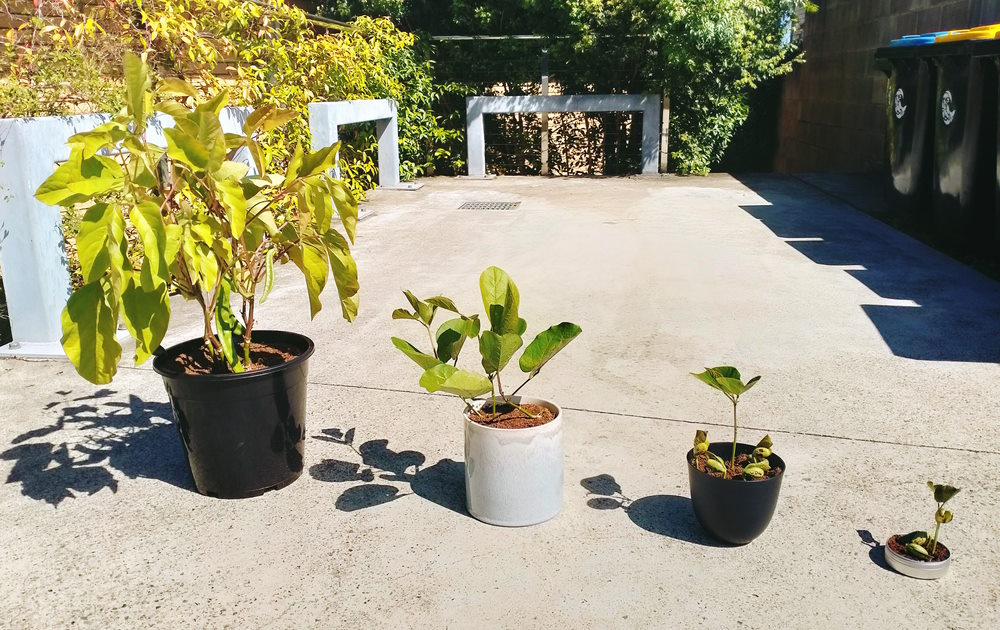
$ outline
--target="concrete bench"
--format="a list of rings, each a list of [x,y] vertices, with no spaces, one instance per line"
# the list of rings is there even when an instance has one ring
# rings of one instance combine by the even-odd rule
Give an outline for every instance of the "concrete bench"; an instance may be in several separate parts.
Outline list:
[[[623,111],[635,111],[643,113],[641,156],[641,173],[648,175],[659,173],[661,138],[661,99],[659,95],[636,95],[613,94],[609,95],[525,96],[487,97],[470,97],[466,99],[467,119],[468,175],[474,178],[486,177],[485,144],[483,114],[518,113],[618,112]]]

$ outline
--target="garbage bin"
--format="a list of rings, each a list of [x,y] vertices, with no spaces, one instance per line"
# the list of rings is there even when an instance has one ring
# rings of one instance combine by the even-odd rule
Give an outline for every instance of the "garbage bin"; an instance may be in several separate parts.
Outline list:
[[[892,41],[889,47],[897,49],[892,57],[887,58],[883,67],[888,76],[886,117],[888,145],[889,177],[887,195],[890,208],[924,219],[930,217],[933,157],[932,146],[935,71],[929,59],[917,48],[933,44],[938,33],[930,33],[922,35],[908,35]]]
[[[969,46],[957,42],[953,44],[938,44],[931,49],[937,70],[935,100],[934,135],[933,220],[937,234],[945,242],[986,250],[992,237],[995,211],[994,192],[996,187],[997,77],[995,65],[983,58],[971,56]]]

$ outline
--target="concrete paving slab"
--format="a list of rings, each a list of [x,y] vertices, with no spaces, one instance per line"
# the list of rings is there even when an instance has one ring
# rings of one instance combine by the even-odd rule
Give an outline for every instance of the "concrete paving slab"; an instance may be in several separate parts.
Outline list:
[[[218,501],[194,493],[160,380],[147,367],[124,367],[111,386],[90,387],[61,362],[0,361],[0,573],[0,618],[12,627],[637,627],[707,624],[718,627],[977,627],[999,620],[1000,489],[988,474],[1000,464],[994,404],[1000,394],[1000,286],[804,184],[782,177],[734,178],[718,175],[705,178],[430,180],[417,192],[374,191],[368,203],[376,211],[358,230],[363,309],[351,326],[331,307],[309,322],[301,280],[285,268],[270,301],[258,310],[260,325],[304,331],[318,343],[311,365],[306,472],[289,488],[245,501]],[[491,528],[465,515],[460,404],[417,388],[418,370],[390,346],[393,333],[420,342],[420,329],[389,319],[407,287],[422,296],[445,292],[467,310],[479,310],[478,273],[490,263],[504,267],[518,283],[530,334],[568,318],[585,330],[526,390],[559,401],[567,412],[565,510],[553,521],[528,529]],[[699,425],[719,442],[728,436],[728,403],[686,373],[723,362],[764,377],[741,405],[748,440],[770,432],[789,467],[775,519],[761,538],[742,548],[718,547],[702,533],[691,513],[683,455]],[[892,573],[865,539],[929,526],[934,507],[923,484],[927,478],[962,486],[942,538],[956,553],[951,575],[931,584]],[[178,302],[170,343],[198,334],[197,312]],[[520,208],[500,213],[457,210],[462,201],[522,201]],[[612,484],[621,490],[611,497],[590,493]],[[354,448],[336,441],[354,427]]]

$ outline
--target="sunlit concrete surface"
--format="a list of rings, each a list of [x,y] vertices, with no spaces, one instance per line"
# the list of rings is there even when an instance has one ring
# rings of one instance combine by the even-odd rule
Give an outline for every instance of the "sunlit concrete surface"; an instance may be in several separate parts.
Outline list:
[[[0,371],[0,625],[17,628],[587,627],[984,628],[997,623],[1000,606],[1000,500],[997,402],[1000,394],[1000,286],[799,180],[777,177],[736,178],[718,175],[701,178],[427,180],[418,192],[375,191],[366,204],[373,214],[360,224],[356,252],[361,275],[361,313],[353,326],[342,321],[332,291],[325,310],[310,322],[304,285],[292,268],[283,269],[269,301],[257,310],[259,327],[299,330],[317,341],[311,365],[306,470],[296,484],[241,502],[216,500],[195,494],[161,381],[148,367],[123,367],[113,385],[95,388],[76,376],[67,363],[3,360]],[[562,320],[577,322],[585,331],[524,391],[556,400],[566,411],[565,510],[552,521],[527,529],[498,529],[475,521],[464,512],[461,403],[452,398],[421,393],[418,368],[390,346],[391,334],[424,342],[419,325],[389,318],[407,288],[422,296],[447,294],[468,312],[479,311],[478,274],[491,263],[506,269],[518,284],[529,335]],[[691,512],[684,454],[699,426],[718,442],[729,438],[729,402],[687,374],[720,363],[764,376],[740,404],[747,441],[769,432],[788,466],[775,519],[759,540],[740,548],[719,547],[703,534]],[[950,576],[923,583],[894,573],[865,541],[934,525],[928,479],[962,487],[941,538],[955,553]],[[178,301],[170,344],[199,334],[199,314]],[[459,210],[464,201],[521,201],[514,211]],[[614,486],[612,476],[630,509],[595,500]],[[479,363],[471,345],[462,358],[471,369]],[[335,440],[354,428],[354,449]]]

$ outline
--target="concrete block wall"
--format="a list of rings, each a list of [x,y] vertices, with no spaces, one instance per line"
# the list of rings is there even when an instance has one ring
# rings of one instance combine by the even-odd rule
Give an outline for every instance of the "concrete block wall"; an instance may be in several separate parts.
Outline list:
[[[884,168],[886,77],[874,64],[874,51],[900,35],[960,28],[1000,22],[1000,0],[827,0],[821,2],[819,11],[805,16],[800,25],[807,63],[799,65],[785,78],[779,120],[779,146],[775,164],[776,170],[787,172],[821,171],[854,173],[875,172]]]

